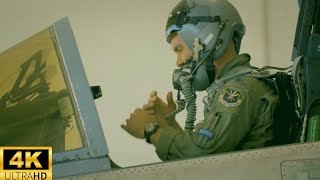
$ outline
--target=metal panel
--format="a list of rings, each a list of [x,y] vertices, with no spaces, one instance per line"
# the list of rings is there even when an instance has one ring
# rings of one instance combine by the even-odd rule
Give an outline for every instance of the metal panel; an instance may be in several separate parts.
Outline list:
[[[236,179],[245,180],[281,180],[286,178],[285,167],[290,160],[294,162],[300,161],[299,162],[301,166],[309,168],[310,177],[318,178],[317,173],[320,172],[319,162],[320,154],[320,142],[315,143],[293,144],[284,146],[263,148],[239,152],[235,152],[183,160],[168,162],[152,164],[141,166],[121,169],[96,173],[65,178],[63,179],[103,179],[114,180],[112,179],[123,180],[128,179],[132,180],[149,179],[156,180],[160,179],[173,180],[195,180],[193,179],[210,180],[215,179],[232,180]],[[310,161],[317,165],[311,166]],[[305,161],[307,158],[309,161]]]
[[[52,174],[54,178],[67,176],[74,175],[78,175],[100,171],[106,171],[109,169],[110,171],[110,162],[108,158],[104,157],[101,158],[80,160],[68,162],[64,162],[63,164],[56,166],[55,167]]]

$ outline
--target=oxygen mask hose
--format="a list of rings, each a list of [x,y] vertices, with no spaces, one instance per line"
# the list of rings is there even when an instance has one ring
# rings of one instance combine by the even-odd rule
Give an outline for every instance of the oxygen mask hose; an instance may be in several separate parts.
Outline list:
[[[183,93],[187,106],[186,104],[187,115],[185,123],[185,130],[189,132],[193,130],[194,128],[194,123],[196,119],[196,104],[195,99],[196,101],[196,96],[193,90],[191,79],[192,77],[188,75],[183,75],[185,76],[181,76],[180,79],[182,90],[182,95]]]

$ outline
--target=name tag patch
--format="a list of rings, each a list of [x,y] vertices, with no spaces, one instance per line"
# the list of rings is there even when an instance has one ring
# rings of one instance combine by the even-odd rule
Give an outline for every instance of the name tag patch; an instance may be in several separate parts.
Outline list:
[[[214,134],[210,131],[204,128],[200,129],[196,134],[199,135],[206,137],[208,139],[212,139],[214,136]]]

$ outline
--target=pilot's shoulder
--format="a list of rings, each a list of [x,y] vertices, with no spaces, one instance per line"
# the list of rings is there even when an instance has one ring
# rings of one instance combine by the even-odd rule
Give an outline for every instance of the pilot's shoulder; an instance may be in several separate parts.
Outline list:
[[[251,96],[264,96],[264,94],[269,93],[273,94],[274,90],[274,89],[269,82],[264,79],[260,78],[250,77],[236,77],[226,83],[224,86],[232,86],[240,88],[251,94]]]

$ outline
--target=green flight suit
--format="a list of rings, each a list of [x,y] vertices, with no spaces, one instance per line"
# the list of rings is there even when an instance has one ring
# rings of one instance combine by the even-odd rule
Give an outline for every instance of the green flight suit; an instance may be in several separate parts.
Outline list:
[[[207,90],[208,94],[204,99],[205,107],[204,120],[195,125],[195,131],[189,132],[182,132],[177,130],[172,127],[168,126],[163,127],[161,132],[159,141],[156,148],[156,152],[161,160],[167,160],[205,155],[216,153],[260,147],[266,146],[270,144],[273,138],[273,114],[278,104],[278,98],[273,89],[268,83],[260,79],[249,77],[243,77],[240,76],[231,78],[219,88],[210,86]],[[233,74],[250,67],[250,56],[247,54],[241,54],[229,62],[222,70],[217,79],[222,79]]]

